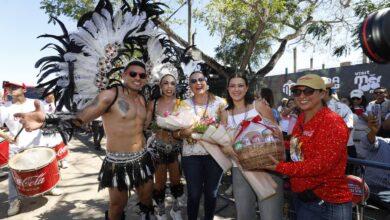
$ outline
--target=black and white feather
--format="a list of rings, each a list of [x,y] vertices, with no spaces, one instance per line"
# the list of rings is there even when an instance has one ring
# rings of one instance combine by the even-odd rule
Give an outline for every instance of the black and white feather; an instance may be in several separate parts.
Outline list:
[[[78,109],[85,107],[88,102],[95,98],[99,91],[109,88],[119,81],[116,74],[122,70],[131,59],[137,58],[145,61],[151,57],[147,44],[151,38],[158,38],[159,34],[154,21],[158,16],[162,14],[161,3],[154,3],[149,0],[134,0],[131,7],[125,0],[119,11],[114,14],[110,1],[106,0],[100,0],[94,11],[89,12],[82,16],[78,22],[77,26],[77,31],[69,34],[62,22],[54,18],[61,27],[63,31],[63,35],[59,36],[49,35],[41,35],[40,37],[54,38],[61,44],[48,44],[43,49],[51,47],[58,51],[59,55],[45,57],[38,60],[35,66],[41,68],[38,81],[39,87],[45,87],[44,95],[53,91],[58,101],[57,109],[62,109],[63,106],[74,111],[76,110],[74,103],[76,104]]]

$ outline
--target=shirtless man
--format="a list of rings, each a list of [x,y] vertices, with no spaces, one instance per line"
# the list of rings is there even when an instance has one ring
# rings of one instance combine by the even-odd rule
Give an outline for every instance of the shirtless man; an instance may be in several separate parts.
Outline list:
[[[99,190],[106,187],[109,187],[109,209],[106,213],[106,219],[125,219],[124,210],[127,204],[130,189],[135,187],[140,201],[139,203],[142,215],[142,219],[149,219],[153,212],[152,199],[151,194],[153,190],[153,176],[154,168],[152,163],[150,154],[145,151],[145,138],[143,134],[143,129],[146,117],[145,99],[138,93],[147,81],[147,75],[145,69],[145,65],[139,61],[131,61],[122,73],[123,87],[113,88],[101,91],[93,101],[72,119],[72,123],[78,126],[88,123],[101,116],[107,137],[107,154],[98,177],[99,181]],[[37,107],[36,111],[25,114],[15,114],[15,116],[21,118],[21,122],[27,130],[33,130],[42,127],[45,120],[45,114]]]

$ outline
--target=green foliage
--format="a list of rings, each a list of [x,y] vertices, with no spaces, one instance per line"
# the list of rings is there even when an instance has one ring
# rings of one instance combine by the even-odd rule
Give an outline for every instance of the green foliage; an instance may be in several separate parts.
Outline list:
[[[93,10],[97,1],[96,2],[92,0],[41,0],[41,6],[40,8],[44,10],[46,14],[57,17],[61,15],[64,15],[71,18],[77,19],[87,12]]]
[[[196,11],[195,15],[197,19],[204,22],[212,35],[217,35],[221,37],[220,45],[216,49],[216,58],[228,65],[234,68],[239,66],[243,56],[247,50],[250,41],[254,39],[254,35],[261,24],[264,28],[257,40],[250,60],[250,64],[252,68],[257,68],[263,63],[260,61],[268,61],[273,52],[272,47],[279,44],[277,39],[286,34],[299,28],[303,21],[312,13],[314,8],[309,4],[299,4],[300,1],[292,0],[259,1],[257,0],[211,0],[206,5],[202,11]]]

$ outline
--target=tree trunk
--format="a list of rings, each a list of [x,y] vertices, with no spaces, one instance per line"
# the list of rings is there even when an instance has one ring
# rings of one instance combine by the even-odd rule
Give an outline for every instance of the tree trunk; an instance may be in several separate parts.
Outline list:
[[[229,77],[229,73],[226,72],[226,69],[223,65],[219,64],[216,60],[209,56],[203,53],[202,51],[195,47],[194,49],[198,50],[200,53],[202,61],[203,60],[212,68],[219,74],[224,76],[227,78]],[[169,37],[170,37],[182,46],[186,48],[191,46],[188,42],[175,33],[169,26],[160,19],[158,19],[157,22],[160,28],[166,32]]]
[[[287,39],[283,39],[278,49],[272,56],[268,63],[262,68],[258,71],[257,70],[256,75],[261,76],[263,76],[270,72],[274,67],[280,58],[283,54],[285,50],[286,46],[286,45],[288,41]]]
[[[258,25],[258,27],[254,35],[250,40],[248,46],[248,47],[243,57],[240,67],[240,72],[244,72],[245,71],[247,67],[254,49],[259,38],[261,33],[263,32],[265,27],[265,23],[263,19],[259,19],[260,21]]]

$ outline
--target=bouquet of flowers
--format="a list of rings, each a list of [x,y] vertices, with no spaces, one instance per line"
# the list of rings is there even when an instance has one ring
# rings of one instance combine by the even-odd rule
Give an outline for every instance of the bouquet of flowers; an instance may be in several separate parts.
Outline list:
[[[217,144],[226,147],[230,147],[232,143],[232,137],[223,125],[216,126],[212,125],[209,125],[204,133],[196,133],[192,134],[192,138],[198,140],[203,140],[213,144]]]
[[[197,120],[197,118],[192,114],[190,110],[185,110],[171,114],[169,113],[164,113],[163,116],[157,116],[156,119],[157,124],[159,127],[173,131],[177,130],[182,129],[190,128]],[[193,117],[188,117],[191,116]]]
[[[217,122],[216,118],[212,117],[206,117],[199,120],[199,121],[195,123],[193,130],[195,133],[204,134],[209,127],[217,124]]]

